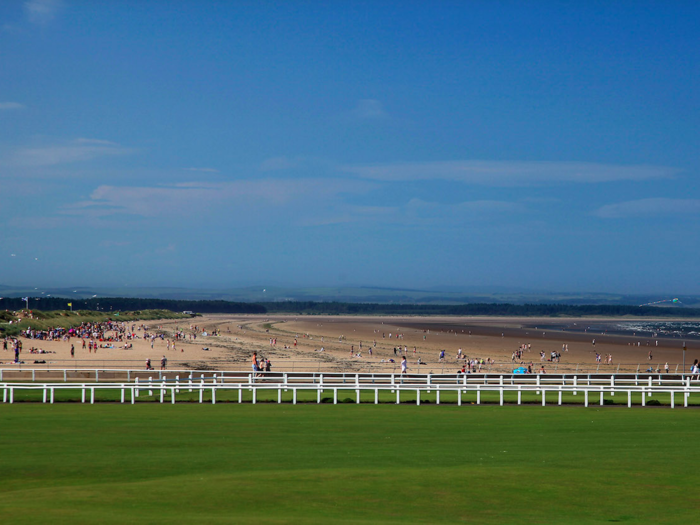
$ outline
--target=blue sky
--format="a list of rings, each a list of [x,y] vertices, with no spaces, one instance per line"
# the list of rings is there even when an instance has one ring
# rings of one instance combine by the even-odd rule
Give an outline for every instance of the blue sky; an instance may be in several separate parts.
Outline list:
[[[49,286],[115,286],[366,285],[413,288],[486,286],[527,288],[532,290],[697,293],[700,220],[699,160],[700,60],[700,5],[696,2],[266,2],[29,0],[0,3],[0,283]]]

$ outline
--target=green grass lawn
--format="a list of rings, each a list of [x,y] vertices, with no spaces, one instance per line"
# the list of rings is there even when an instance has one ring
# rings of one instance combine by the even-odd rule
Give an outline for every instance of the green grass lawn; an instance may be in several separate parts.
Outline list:
[[[700,415],[695,409],[597,407],[481,406],[338,405],[216,404],[55,404],[18,403],[0,406],[0,515],[3,523],[95,523],[214,522],[251,523],[443,523],[464,521],[478,523],[697,523],[699,510],[693,503],[700,477],[698,472]]]

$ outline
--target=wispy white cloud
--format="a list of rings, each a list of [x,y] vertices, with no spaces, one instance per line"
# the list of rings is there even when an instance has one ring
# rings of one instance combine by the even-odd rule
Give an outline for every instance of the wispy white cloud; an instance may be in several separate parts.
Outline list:
[[[24,9],[29,21],[36,24],[46,24],[52,20],[62,5],[61,0],[27,0],[24,4]]]
[[[355,118],[361,120],[379,120],[388,118],[389,114],[384,108],[383,104],[379,100],[373,99],[363,99],[358,101],[357,106],[351,111],[351,115]]]
[[[628,201],[603,206],[593,212],[594,215],[603,218],[621,218],[644,217],[667,216],[671,215],[680,217],[689,215],[700,214],[700,199],[647,198],[649,199],[644,199]]]
[[[10,34],[21,34],[23,30],[19,27],[8,23],[4,23],[1,27],[0,29],[4,32]]]
[[[132,241],[124,240],[111,240],[103,240],[98,244],[102,247],[110,248],[114,247],[119,248],[128,246],[132,245]]]
[[[303,170],[305,174],[313,173],[324,176],[337,171],[337,163],[328,159],[320,157],[300,156],[279,156],[266,159],[259,164],[258,169],[264,172],[269,172],[295,170]]]
[[[259,169],[262,171],[278,171],[287,170],[295,168],[299,166],[301,162],[301,158],[291,158],[283,156],[266,159],[260,165]]]
[[[7,155],[0,163],[7,166],[22,167],[44,167],[90,160],[100,157],[122,155],[131,153],[135,150],[123,147],[118,144],[106,140],[80,138],[65,143],[30,147],[22,147]]]
[[[196,172],[213,173],[219,173],[219,170],[215,169],[216,168],[198,167],[189,167],[187,168],[183,168],[183,170],[188,171]]]
[[[227,216],[238,215],[254,220],[282,213],[290,220],[335,205],[343,195],[365,193],[373,187],[372,183],[338,179],[296,179],[290,180],[263,179],[259,180],[242,180],[227,182],[188,182],[162,187],[116,186],[104,185],[97,188],[92,192],[89,199],[68,205],[63,208],[63,213],[100,217],[114,215],[134,215],[146,217],[179,217],[196,215],[202,217],[224,211]]]
[[[497,217],[507,217],[527,211],[526,207],[520,202],[485,200],[466,201],[448,204],[414,198],[404,204],[395,206],[350,205],[336,206],[330,215],[307,217],[304,224],[319,225],[342,223],[365,223],[378,225],[433,226],[437,224],[445,225],[483,224],[485,220],[492,224]]]
[[[89,138],[80,137],[72,141],[77,144],[103,145],[104,146],[120,146],[115,142],[101,139]]]
[[[364,178],[383,181],[447,180],[484,185],[523,185],[560,182],[593,183],[619,181],[638,181],[671,177],[681,170],[665,166],[621,165],[590,163],[563,162],[488,161],[467,160],[461,161],[421,162],[366,165],[348,165],[341,167],[342,171]]]
[[[472,221],[484,218],[491,220],[496,216],[524,212],[526,207],[518,202],[490,200],[481,200],[465,201],[449,204],[427,201],[420,199],[412,199],[405,205],[405,214],[419,223],[432,220],[441,221],[460,221],[465,220]]]
[[[0,102],[0,111],[13,110],[17,110],[24,109],[25,105],[22,104],[17,102]]]

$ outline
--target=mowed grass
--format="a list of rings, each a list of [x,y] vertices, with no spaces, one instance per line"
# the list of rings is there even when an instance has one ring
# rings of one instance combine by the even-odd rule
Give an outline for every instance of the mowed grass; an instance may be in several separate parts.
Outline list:
[[[610,523],[696,523],[698,510],[693,503],[700,476],[697,471],[700,416],[696,409],[596,407],[484,406],[338,405],[216,404],[64,404],[50,405],[24,403],[0,406],[0,514],[3,523],[156,523],[160,522],[303,523]]]

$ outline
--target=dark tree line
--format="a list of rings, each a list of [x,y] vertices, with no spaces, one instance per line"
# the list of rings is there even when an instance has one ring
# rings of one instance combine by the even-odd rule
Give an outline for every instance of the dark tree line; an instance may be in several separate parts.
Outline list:
[[[33,310],[70,310],[68,303],[72,303],[72,310],[127,311],[133,311],[157,309],[177,312],[190,311],[197,313],[231,313],[262,314],[266,313],[266,309],[259,304],[223,301],[219,300],[180,300],[145,298],[101,298],[75,299],[48,297],[33,298],[29,297],[29,308]],[[2,298],[0,302],[0,310],[18,310],[26,307],[26,303],[19,298]]]
[[[104,298],[72,299],[51,297],[29,298],[29,308],[35,310],[67,310],[69,301],[73,303],[73,310],[130,311],[157,309],[170,310],[176,312],[191,311],[195,313],[270,314],[330,315],[414,315],[495,316],[560,317],[602,316],[607,317],[635,316],[672,317],[700,317],[700,308],[682,308],[624,305],[503,304],[499,303],[481,303],[454,305],[397,304],[327,302],[299,301],[256,303],[234,302],[219,300],[181,300],[146,298]],[[25,302],[18,298],[2,298],[0,302],[0,310],[18,310],[25,307]]]
[[[455,305],[378,304],[362,303],[312,302],[291,302],[262,303],[268,313],[289,313],[325,315],[440,315],[473,316],[477,315],[496,316],[560,317],[607,316],[700,317],[700,308],[668,308],[648,306],[618,305],[602,305],[516,304],[482,303]]]

